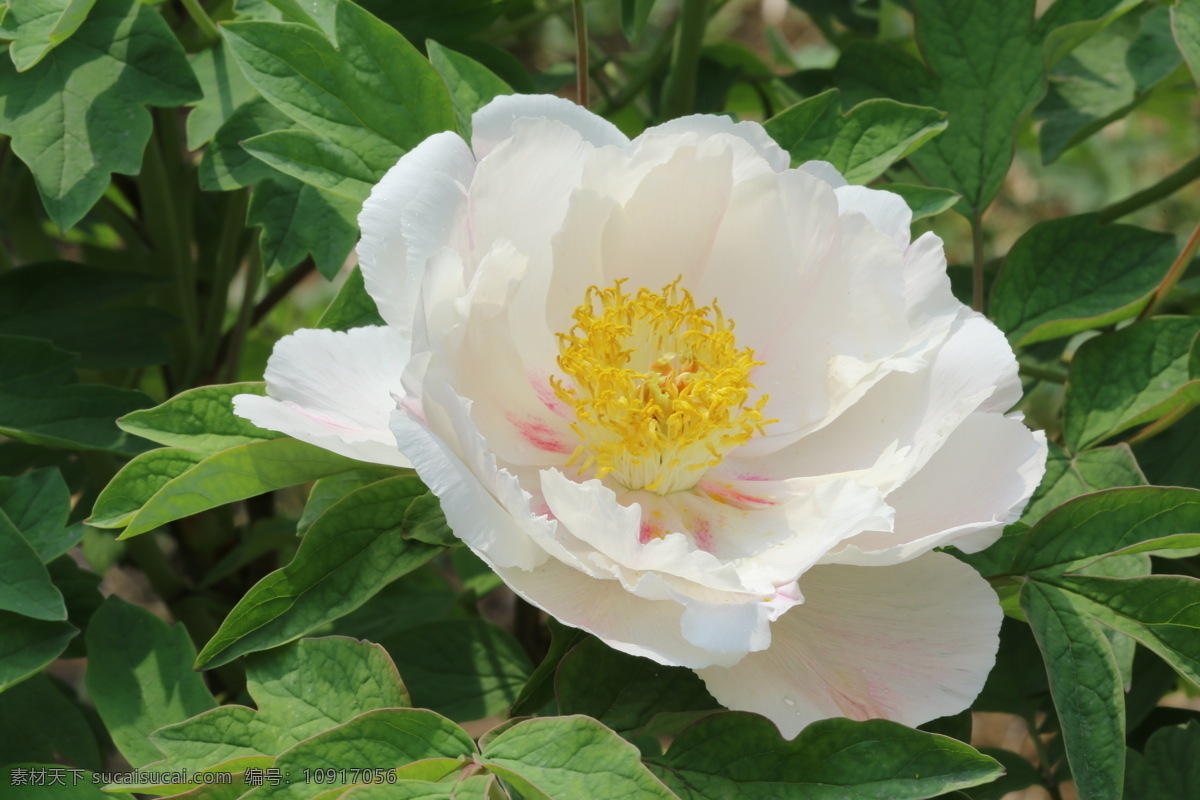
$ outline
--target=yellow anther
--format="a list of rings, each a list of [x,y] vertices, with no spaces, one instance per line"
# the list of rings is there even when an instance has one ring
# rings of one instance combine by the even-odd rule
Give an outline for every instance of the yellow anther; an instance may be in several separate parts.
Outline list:
[[[700,479],[703,470],[720,462],[729,450],[746,442],[773,420],[763,420],[766,394],[751,403],[749,374],[756,365],[751,348],[736,348],[732,323],[715,303],[697,308],[688,290],[680,288],[678,278],[658,292],[643,288],[632,294],[622,291],[622,279],[606,290],[592,285],[573,314],[574,325],[569,332],[559,334],[559,367],[574,385],[552,377],[550,383],[557,397],[575,410],[574,429],[582,441],[569,463],[579,463],[581,473],[595,465],[598,478],[610,474],[625,487],[664,494],[690,488]]]

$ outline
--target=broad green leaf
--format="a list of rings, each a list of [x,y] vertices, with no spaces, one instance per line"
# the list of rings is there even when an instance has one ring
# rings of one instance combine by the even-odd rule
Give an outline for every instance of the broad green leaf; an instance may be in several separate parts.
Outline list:
[[[228,191],[257,184],[270,178],[287,181],[278,171],[259,160],[242,148],[241,142],[267,132],[284,129],[294,125],[291,119],[260,97],[255,97],[236,109],[215,133],[204,151],[198,167],[199,188],[209,191]]]
[[[1128,751],[1125,796],[1133,800],[1140,798],[1183,798],[1195,791],[1195,787],[1200,785],[1200,760],[1195,757],[1200,751],[1200,723],[1192,721],[1185,726],[1166,727],[1158,729],[1145,744],[1144,755],[1132,750]]]
[[[0,274],[0,333],[49,340],[60,348],[80,355],[80,366],[92,368],[117,368],[162,364],[170,360],[170,350],[162,334],[178,326],[179,320],[162,310],[127,303],[154,283],[149,277],[125,271],[105,270],[64,261],[54,261],[27,265]]]
[[[382,325],[386,324],[380,315],[375,302],[366,291],[365,284],[360,268],[355,266],[336,296],[319,320],[317,327],[341,331],[357,327]]]
[[[226,24],[226,40],[250,82],[279,109],[315,133],[361,157],[376,181],[405,153],[428,136],[453,127],[453,109],[450,98],[435,70],[398,32],[352,3],[340,2],[335,11],[336,44],[319,31],[302,24],[252,21]]]
[[[637,749],[595,720],[585,717],[575,716],[532,719],[512,726],[486,744],[480,760],[485,768],[498,775],[517,789],[526,800],[565,800],[569,798],[596,797],[674,800],[672,793],[641,763]]]
[[[301,0],[263,0],[264,3],[268,3],[276,9],[278,14],[268,17],[264,15],[256,15],[248,18],[267,18],[277,21],[287,21],[300,23],[321,31],[332,37],[334,33],[336,2],[318,3],[309,5]],[[240,18],[246,18],[245,15],[239,15]]]
[[[1075,575],[1056,575],[1043,578],[1071,598],[1077,613],[1093,617],[1106,626],[1135,639],[1155,653],[1196,686],[1200,686],[1200,580],[1179,575],[1158,575],[1136,578],[1117,578]]]
[[[366,200],[379,177],[358,152],[308,130],[285,129],[269,132],[244,140],[241,144],[244,150],[274,169],[304,183],[359,204]]]
[[[433,622],[408,629],[381,641],[394,660],[412,694],[415,703],[457,721],[470,721],[505,712],[518,696],[533,670],[528,657],[512,635],[482,618]]]
[[[0,512],[0,611],[9,611],[39,620],[67,620],[67,612],[62,595],[54,585],[44,564],[36,551],[7,516]]]
[[[231,549],[226,552],[205,574],[199,585],[206,588],[259,560],[272,554],[278,555],[280,551],[293,552],[296,545],[297,530],[292,520],[279,517],[271,517],[254,521]]]
[[[380,465],[364,466],[362,468],[332,475],[315,482],[300,518],[296,524],[296,535],[303,536],[328,509],[353,491],[375,482],[399,475],[399,469]]]
[[[111,173],[138,174],[152,125],[146,106],[178,106],[198,97],[200,90],[178,40],[157,11],[135,0],[97,0],[86,20],[70,38],[50,51],[37,65],[21,73],[0,59],[0,132],[12,136],[11,149],[31,168],[47,212],[60,229],[72,228],[97,201],[108,186]]]
[[[0,510],[31,545],[43,563],[47,563],[68,550],[78,542],[82,535],[82,525],[67,525],[71,501],[70,492],[59,470],[50,467],[31,471],[17,477],[0,477]]]
[[[793,166],[813,159],[831,162],[850,183],[866,183],[874,179],[895,162],[907,156],[947,127],[946,114],[936,109],[900,103],[885,99],[866,100],[842,114],[838,90],[832,89],[788,108],[766,122],[765,127],[774,140],[791,154]]]
[[[206,457],[203,453],[177,448],[159,448],[139,455],[126,464],[103,489],[97,498],[87,523],[97,528],[114,528],[126,526],[146,504],[152,498],[169,483],[197,466]]]
[[[440,549],[405,537],[405,515],[413,500],[426,493],[426,487],[413,475],[406,474],[370,484],[351,493],[329,508],[311,527],[291,563],[264,578],[246,593],[203,649],[197,664],[219,666],[243,654],[273,647],[309,633],[317,627],[359,607],[379,589],[434,557]]]
[[[1165,433],[1138,443],[1134,449],[1139,463],[1145,472],[1150,483],[1158,485],[1200,487],[1200,459],[1195,458],[1195,453],[1200,452],[1200,411],[1193,410],[1172,426]]]
[[[821,720],[807,727],[792,741],[784,740],[771,722],[755,714],[732,712],[710,715],[682,731],[662,757],[648,759],[654,770],[684,800],[730,797],[752,800],[805,796],[806,800],[901,800],[934,797],[945,792],[986,783],[1001,774],[1000,765],[958,740],[914,730],[882,719],[858,723],[844,719]]]
[[[1028,345],[1111,324],[1134,316],[1142,309],[1171,266],[1176,254],[1174,237],[1127,225],[1101,225],[1093,213],[1040,222],[1028,230],[1013,246],[992,289],[990,311],[993,319],[1015,345]]]
[[[557,669],[562,660],[569,651],[589,636],[588,632],[565,626],[550,616],[548,620],[551,637],[550,647],[545,657],[531,676],[511,710],[511,716],[535,714],[554,699],[554,686]]]
[[[87,631],[89,657],[87,684],[92,700],[119,750],[132,765],[141,766],[159,759],[159,753],[146,737],[157,728],[180,721],[217,706],[201,676],[191,668],[196,653],[183,625],[169,626],[149,612],[111,596],[94,615]]]
[[[1149,576],[1152,571],[1151,556],[1143,552],[1105,558],[1087,565],[1073,574],[1101,577],[1120,578],[1137,578]],[[1109,643],[1121,677],[1121,684],[1124,691],[1128,693],[1132,682],[1136,643],[1132,638],[1122,635],[1111,628],[1101,628]]]
[[[247,213],[247,225],[263,227],[260,243],[263,261],[269,271],[291,268],[310,254],[320,273],[330,280],[340,270],[358,238],[356,218],[359,210],[359,203],[320,190],[282,174],[278,174],[255,185]]]
[[[1154,421],[1179,409],[1200,402],[1200,380],[1189,380],[1189,363],[1200,326],[1200,319],[1182,317],[1147,320],[1089,340],[1079,347],[1072,359],[1066,389],[1063,431],[1065,444],[1073,451],[1083,450],[1134,426]]]
[[[53,582],[62,594],[68,615],[67,621],[79,630],[86,630],[91,618],[103,603],[105,598],[100,592],[101,576],[95,572],[80,567],[70,555],[63,555],[47,564],[47,569]],[[83,636],[72,640],[61,658],[81,658],[87,655],[86,642]]]
[[[400,780],[395,783],[379,783],[357,786],[347,790],[345,794],[338,796],[337,800],[487,800],[504,796],[491,793],[491,787],[497,779],[493,775],[475,775],[462,780],[449,784],[415,780]]]
[[[1023,522],[1031,526],[1057,506],[1079,495],[1108,488],[1144,485],[1148,483],[1128,445],[1124,444],[1087,450],[1073,456],[1054,443],[1050,443],[1044,478],[1035,491],[1022,517]]]
[[[102,762],[95,734],[79,706],[69,695],[70,689],[56,685],[55,681],[43,674],[35,676],[0,694],[0,720],[19,720],[20,724],[0,727],[0,766],[24,762],[54,763],[57,754],[76,766],[91,769],[100,769]]]
[[[427,39],[448,40],[462,40],[485,29],[500,16],[509,0],[407,0],[403,3],[396,3],[391,0],[363,0],[362,5],[369,11],[401,31],[411,41],[423,41]]]
[[[212,454],[240,445],[282,437],[279,433],[260,428],[233,412],[232,402],[234,397],[241,394],[266,395],[266,386],[262,381],[204,386],[187,390],[152,408],[135,411],[118,420],[118,425],[125,431],[170,447],[183,448],[205,454]]]
[[[140,392],[99,384],[77,384],[74,372],[77,357],[43,340],[12,336],[0,335],[0,434],[35,444],[73,449],[103,450],[131,456],[145,449],[143,443],[121,432],[114,423],[116,418],[136,409],[150,405],[150,399]]]
[[[1051,511],[1027,533],[1023,549],[1016,555],[1013,571],[1017,574],[1053,574],[1073,569],[1111,553],[1145,552],[1168,547],[1193,547],[1200,544],[1200,490],[1179,488],[1147,487],[1133,487],[1106,490],[1077,498]]]
[[[1125,712],[1121,677],[1109,643],[1099,626],[1082,613],[1073,594],[1031,580],[1021,590],[1021,604],[1042,652],[1072,774],[1082,796],[1099,800],[1121,800],[1124,774],[1124,744]]]
[[[1196,83],[1200,86],[1200,0],[1179,0],[1170,8],[1172,32],[1178,47],[1187,63]]]
[[[593,717],[623,735],[638,731],[660,713],[714,710],[720,708],[694,671],[680,667],[667,667],[646,659],[621,653],[593,638],[582,642],[563,658],[556,675],[556,692],[560,711],[565,714],[583,714]]]
[[[360,466],[359,462],[293,439],[281,438],[247,443],[210,455],[160,486],[128,521],[114,522],[109,519],[93,519],[91,524],[103,527],[127,526],[120,538],[129,538],[186,516],[278,489],[311,481]],[[131,479],[118,485],[123,488],[135,478],[143,478],[142,474],[134,470],[132,462],[121,471],[131,471]],[[166,455],[152,465],[159,468],[168,460]],[[151,486],[157,476],[151,475],[143,479]],[[174,451],[177,456],[191,451]]]
[[[278,769],[297,778],[309,770],[333,770],[334,779],[319,783],[297,780],[264,786],[253,793],[254,800],[307,800],[332,789],[355,785],[353,770],[395,769],[423,759],[468,759],[477,752],[471,737],[454,723],[431,711],[418,708],[386,708],[369,712],[302,742],[281,754],[275,763]]]
[[[911,184],[892,183],[875,187],[900,195],[912,210],[914,221],[928,217],[935,216],[951,209],[962,196],[950,190]]]
[[[459,596],[432,566],[425,566],[408,574],[386,586],[360,607],[331,623],[331,633],[377,642],[385,640],[400,631],[447,617],[456,605]]]
[[[835,83],[851,94],[852,101],[879,96],[948,111],[951,124],[947,130],[909,158],[929,184],[952,189],[963,196],[962,207],[968,216],[979,216],[996,195],[1011,165],[1016,127],[1041,97],[1045,88],[1044,42],[1055,27],[1100,17],[1116,4],[1116,0],[1061,2],[1034,25],[1034,0],[961,3],[956,0],[913,0],[917,38],[925,63],[899,50],[875,44],[854,44],[844,51],[836,67]]]
[[[470,141],[472,131],[471,122],[473,114],[497,96],[512,94],[513,90],[510,86],[486,67],[470,57],[445,47],[432,40],[426,43],[430,61],[446,85],[454,106],[458,131],[465,140]]]
[[[35,620],[15,613],[0,611],[0,692],[29,677],[56,659],[67,647],[71,639],[80,632],[67,622]]]
[[[1053,162],[1064,152],[1115,120],[1127,115],[1154,86],[1169,75],[1181,61],[1171,41],[1168,9],[1158,8],[1145,14],[1124,14],[1076,48],[1056,65],[1050,73],[1050,90],[1033,115],[1044,122],[1038,132],[1043,163]]]
[[[192,70],[202,90],[203,98],[194,103],[186,122],[187,145],[190,150],[198,149],[210,141],[218,131],[238,109],[256,97],[257,93],[246,79],[230,55],[224,41],[219,41],[216,45],[198,53],[191,60]]]
[[[405,708],[411,704],[406,690],[391,660],[381,646],[339,636],[304,640],[249,657],[246,661],[247,689],[258,710],[236,705],[224,705],[152,732],[150,739],[166,758],[154,765],[156,771],[198,771],[239,759],[273,757],[297,743],[349,721],[363,713],[382,708]]]
[[[9,47],[9,54],[18,72],[23,72],[34,66],[55,47],[68,39],[83,23],[96,0],[9,0],[7,14],[3,16],[0,28],[0,38],[13,39]]]

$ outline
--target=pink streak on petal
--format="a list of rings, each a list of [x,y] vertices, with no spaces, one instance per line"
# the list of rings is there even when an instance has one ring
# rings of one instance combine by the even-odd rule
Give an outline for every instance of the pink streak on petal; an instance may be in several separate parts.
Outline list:
[[[559,453],[570,453],[573,449],[570,445],[560,440],[556,432],[542,421],[532,417],[523,418],[511,413],[506,413],[506,418],[521,434],[530,444],[543,451]]]
[[[702,481],[697,487],[713,499],[726,504],[742,508],[768,507],[777,505],[778,501],[769,498],[759,497],[743,493],[729,485]]]
[[[531,371],[526,375],[537,397],[548,410],[560,417],[569,419],[573,416],[570,410],[555,394],[549,382],[548,376],[541,372]]]

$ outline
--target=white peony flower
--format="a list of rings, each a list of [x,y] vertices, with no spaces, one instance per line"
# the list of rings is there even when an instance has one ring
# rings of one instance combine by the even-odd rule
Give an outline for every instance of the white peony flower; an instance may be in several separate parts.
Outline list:
[[[1021,394],[1014,356],[999,330],[950,295],[941,240],[929,233],[910,243],[910,210],[897,195],[847,184],[830,165],[816,161],[797,168],[758,124],[705,115],[673,120],[630,141],[610,123],[567,101],[547,96],[500,96],[474,116],[471,147],[452,132],[435,135],[401,159],[375,188],[361,212],[360,266],[388,327],[299,332],[280,341],[266,371],[270,397],[241,396],[237,413],[263,426],[362,460],[413,466],[439,498],[454,532],[527,601],[625,652],[696,670],[722,704],[768,715],[789,738],[821,717],[886,718],[912,725],[964,710],[978,693],[994,660],[1001,615],[995,594],[972,569],[934,548],[952,544],[970,553],[987,546],[1020,511],[1042,475],[1046,440],[1008,412]]]

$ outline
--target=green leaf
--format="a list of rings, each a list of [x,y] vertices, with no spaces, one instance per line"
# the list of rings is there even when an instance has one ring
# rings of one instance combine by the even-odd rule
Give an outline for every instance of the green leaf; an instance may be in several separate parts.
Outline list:
[[[497,96],[512,94],[513,90],[508,84],[486,67],[474,59],[450,49],[431,40],[426,43],[430,61],[441,77],[449,92],[454,106],[458,131],[465,140],[470,141],[472,131],[471,122],[473,114]]]
[[[1187,63],[1196,83],[1200,86],[1200,3],[1195,0],[1179,0],[1170,8],[1172,32],[1179,49]]]
[[[386,708],[369,712],[296,745],[279,756],[275,765],[286,774],[301,776],[308,770],[334,770],[332,779],[319,784],[298,780],[266,785],[254,792],[254,800],[307,800],[329,790],[367,782],[354,780],[354,770],[389,770],[426,759],[468,759],[477,752],[471,737],[454,723],[428,710],[413,708]],[[347,770],[344,781],[342,770]]]
[[[563,625],[551,616],[548,620],[551,637],[550,647],[545,657],[531,676],[518,698],[514,703],[510,712],[512,716],[531,715],[535,714],[554,699],[554,686],[557,669],[563,658],[570,650],[589,636],[587,632]]]
[[[133,412],[118,420],[118,425],[125,431],[167,446],[183,448],[205,454],[212,454],[237,446],[265,440],[281,438],[281,434],[258,427],[233,412],[232,403],[234,397],[241,394],[266,395],[266,385],[262,382],[246,382],[218,385],[208,385],[187,390],[154,407]]]
[[[1109,488],[1144,485],[1148,483],[1128,445],[1122,444],[1109,447],[1090,449],[1073,456],[1055,443],[1050,443],[1045,475],[1032,497],[1022,517],[1022,521],[1029,525],[1034,524],[1050,511],[1065,502],[1082,494]]]
[[[446,617],[456,605],[459,596],[432,566],[425,566],[408,574],[386,586],[359,608],[333,622],[331,633],[380,642],[400,631]]]
[[[391,655],[409,687],[415,702],[456,721],[470,721],[505,712],[516,699],[532,672],[532,665],[518,642],[506,631],[482,619],[465,619],[433,622],[408,629],[381,641]]]
[[[694,671],[680,667],[668,667],[611,649],[600,640],[592,638],[584,641],[571,650],[559,665],[555,682],[560,711],[565,714],[584,714],[595,718],[619,733],[632,734],[645,726],[657,715],[663,713],[714,710],[720,708]]]
[[[301,741],[345,723],[366,712],[382,708],[401,708],[410,706],[409,696],[391,660],[381,646],[342,637],[330,637],[300,641],[246,658],[247,689],[258,710],[227,704],[155,731],[149,738],[166,758],[154,764],[156,771],[198,771],[243,758],[272,757]]]
[[[134,296],[143,293],[154,281],[145,276],[125,271],[105,270],[64,261],[51,261],[24,266],[0,274],[0,333],[49,340],[58,348],[80,354],[80,366],[92,368],[117,368],[163,364],[170,359],[170,350],[162,334],[178,326],[179,320],[160,310],[128,303]]]
[[[132,765],[141,766],[158,759],[159,754],[147,738],[151,731],[213,708],[217,705],[200,675],[192,670],[195,651],[183,625],[169,626],[149,612],[111,596],[94,615],[87,631],[89,659],[86,682],[93,702],[116,746]]]
[[[456,780],[453,784],[435,783],[419,780],[400,780],[395,783],[379,783],[357,786],[339,796],[337,800],[487,800],[505,795],[494,794],[491,788],[497,779],[491,775],[475,775],[462,780]]]
[[[93,517],[90,524],[102,527],[127,526],[120,538],[128,538],[148,531],[172,521],[232,502],[359,467],[359,462],[293,439],[281,438],[247,443],[207,456],[160,486],[132,517]],[[161,469],[173,459],[172,469],[192,452],[175,450],[156,459],[140,459],[127,465],[122,471],[131,473],[125,480],[119,474],[96,502],[99,507],[104,500],[106,513],[110,507],[105,496],[114,485],[123,490],[130,486],[152,488],[163,472],[144,474],[148,469]]]
[[[7,14],[3,16],[0,28],[0,38],[13,39],[9,47],[9,54],[18,72],[23,72],[34,66],[54,48],[71,37],[84,21],[96,0],[9,0]]]
[[[674,800],[674,796],[641,762],[636,748],[593,719],[577,716],[573,717],[538,718],[519,723],[487,742],[480,759],[483,766],[516,788],[526,800],[596,797]]]
[[[947,127],[946,114],[936,109],[906,104],[886,99],[866,100],[842,114],[838,90],[832,89],[788,108],[766,122],[767,133],[791,154],[793,166],[813,159],[831,162],[850,183],[866,183],[874,179],[895,162],[907,156]]]
[[[35,620],[15,613],[0,611],[0,692],[31,676],[56,659],[66,648],[71,639],[79,633],[76,628],[65,622]]]
[[[34,549],[42,563],[47,563],[68,550],[82,538],[82,525],[67,525],[71,501],[70,492],[60,472],[50,467],[31,471],[17,477],[0,477],[0,510]]]
[[[1067,150],[1110,123],[1128,114],[1156,85],[1174,71],[1181,60],[1171,41],[1168,9],[1156,7],[1145,14],[1124,14],[1076,48],[1056,65],[1049,76],[1050,89],[1033,116],[1044,121],[1038,131],[1043,163],[1051,163]]]
[[[991,781],[1002,773],[999,764],[956,739],[922,732],[883,720],[856,722],[844,719],[821,720],[807,727],[792,741],[783,740],[771,722],[755,714],[733,712],[710,715],[684,730],[672,743],[664,756],[647,760],[682,800],[729,797],[753,800],[800,796],[810,800],[895,800],[926,798]]]
[[[950,190],[911,184],[892,183],[875,187],[900,195],[912,210],[914,221],[924,218],[938,215],[952,208],[962,196]]]
[[[1013,569],[1016,574],[1053,574],[1070,570],[1111,553],[1145,552],[1168,547],[1193,547],[1200,543],[1200,490],[1179,488],[1147,487],[1133,487],[1106,490],[1077,498],[1051,511],[1027,533],[1024,548],[1016,557]]]
[[[1147,741],[1143,756],[1132,750],[1128,751],[1125,797],[1132,798],[1186,798],[1200,782],[1200,761],[1195,756],[1200,750],[1200,724],[1192,720],[1186,726],[1166,727],[1158,729]]]
[[[186,122],[187,147],[191,150],[198,149],[210,141],[235,112],[258,96],[252,85],[247,81],[231,56],[224,41],[219,41],[216,45],[194,55],[191,60],[191,67],[202,91],[202,98],[194,103]]]
[[[257,184],[270,178],[287,181],[278,171],[259,160],[242,148],[240,142],[271,131],[284,129],[294,125],[293,121],[264,99],[256,96],[236,109],[215,133],[211,141],[205,149],[199,164],[198,177],[200,188],[209,191],[228,191]]]
[[[149,398],[140,392],[99,384],[76,384],[74,370],[78,358],[43,340],[0,335],[0,434],[35,444],[74,449],[104,450],[130,456],[145,449],[141,443],[121,432],[114,423],[115,418],[150,404]]]
[[[304,130],[286,129],[265,133],[243,141],[242,147],[256,158],[275,169],[300,181],[332,194],[361,204],[369,195],[379,177],[368,163],[356,152],[323,136]]]
[[[1176,254],[1174,237],[1127,225],[1100,225],[1096,214],[1085,214],[1041,222],[1029,229],[1013,246],[992,289],[990,314],[1014,345],[1028,345],[1111,324],[1137,315],[1170,268]]]
[[[452,102],[434,68],[395,30],[352,3],[343,2],[336,5],[336,45],[319,31],[301,24],[252,21],[224,25],[226,39],[250,82],[273,104],[308,129],[350,152],[359,154],[377,181],[403,154],[434,133],[452,128],[454,119]]]
[[[401,474],[399,469],[380,465],[364,466],[362,468],[336,474],[316,481],[310,493],[301,516],[296,525],[296,535],[303,536],[328,509],[353,491],[375,482]]]
[[[340,270],[357,239],[358,234],[356,218],[359,210],[359,203],[320,190],[282,174],[258,182],[252,194],[247,214],[247,225],[263,227],[260,243],[263,261],[269,271],[287,269],[311,255],[320,273],[330,280]]]
[[[39,620],[67,620],[67,612],[61,593],[54,585],[46,568],[38,554],[7,516],[0,512],[0,611],[9,611]]]
[[[79,630],[86,630],[91,618],[102,604],[105,598],[100,592],[101,576],[95,572],[80,567],[70,555],[63,555],[46,565],[52,580],[63,596],[68,615],[67,621]],[[61,658],[81,658],[86,656],[86,641],[82,638],[76,638],[71,641]]]
[[[1200,401],[1200,380],[1189,380],[1189,363],[1200,326],[1199,319],[1182,317],[1147,320],[1112,333],[1092,338],[1079,347],[1072,359],[1066,390],[1063,431],[1064,441],[1073,452],[1085,449],[1137,425],[1150,422]]]
[[[1200,451],[1200,412],[1192,411],[1168,429],[1166,435],[1159,435],[1137,444],[1134,449],[1139,463],[1145,472],[1150,483],[1158,485],[1200,487],[1200,459],[1195,458],[1195,453]]]
[[[291,563],[261,580],[241,599],[199,655],[198,665],[218,666],[248,652],[270,648],[307,634],[318,626],[358,608],[380,588],[431,559],[440,549],[405,537],[405,514],[414,499],[426,493],[424,485],[413,475],[406,474],[370,484],[349,494],[332,506],[312,525]]]
[[[152,125],[146,106],[176,106],[197,98],[200,91],[180,44],[159,13],[136,0],[97,0],[86,20],[69,39],[51,50],[37,65],[20,74],[0,59],[0,132],[12,136],[11,149],[31,168],[47,212],[60,229],[70,229],[98,201],[108,185],[111,173],[138,174]]]
[[[1021,604],[1042,652],[1072,774],[1082,796],[1099,800],[1120,800],[1124,774],[1124,742],[1125,712],[1121,678],[1109,643],[1098,625],[1081,612],[1073,594],[1032,580],[1021,591]]]
[[[102,762],[95,735],[79,706],[69,695],[70,690],[43,674],[34,677],[7,691],[0,693],[0,718],[7,720],[20,720],[21,724],[0,727],[0,766],[26,762],[53,763],[58,753],[68,762],[80,767],[100,769]]]
[[[439,40],[464,39],[485,29],[500,16],[509,0],[407,0],[403,3],[396,3],[391,0],[363,0],[362,5],[369,11],[401,31],[412,41],[424,41],[431,38]]]
[[[357,327],[382,325],[386,324],[380,315],[375,302],[366,291],[365,284],[360,268],[355,266],[336,296],[319,320],[317,327],[340,331],[344,331]]]
[[[116,528],[126,526],[149,501],[169,483],[195,467],[206,457],[203,453],[177,448],[159,448],[139,455],[126,464],[103,489],[97,498],[87,523],[97,528]]]

